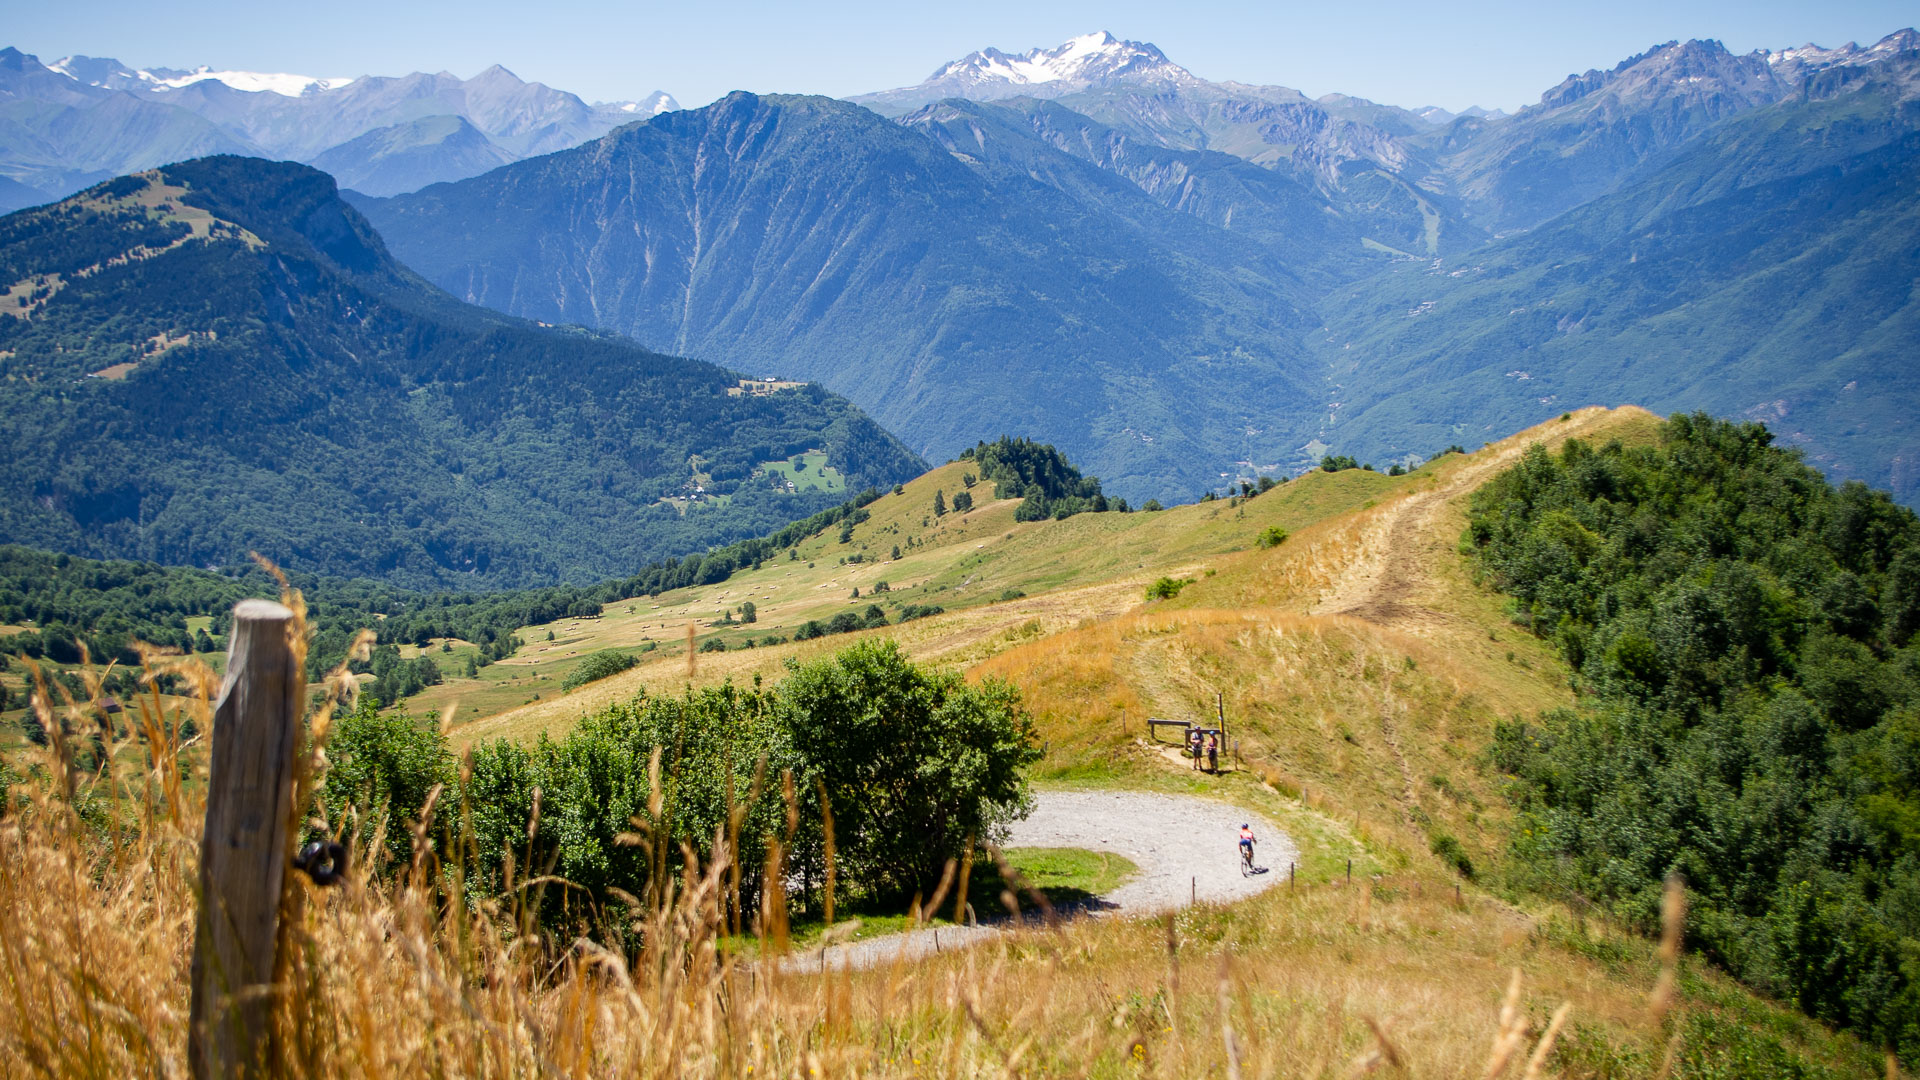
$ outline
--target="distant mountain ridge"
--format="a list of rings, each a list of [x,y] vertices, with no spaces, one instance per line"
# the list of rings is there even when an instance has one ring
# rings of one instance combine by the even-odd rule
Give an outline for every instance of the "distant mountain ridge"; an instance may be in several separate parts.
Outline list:
[[[952,454],[979,426],[1052,440],[1130,500],[1182,498],[1266,470],[1297,470],[1332,450],[1389,465],[1577,403],[1633,401],[1661,409],[1786,410],[1806,423],[1790,432],[1824,468],[1920,497],[1908,438],[1920,406],[1893,358],[1908,316],[1896,293],[1915,277],[1900,252],[1920,246],[1900,185],[1919,57],[1906,30],[1871,47],[1736,55],[1712,40],[1660,44],[1607,70],[1571,75],[1517,115],[1432,118],[1353,97],[1199,80],[1152,48],[1101,34],[1019,56],[984,51],[942,68],[927,85],[871,103],[900,131],[818,99],[744,96],[626,129],[587,147],[364,208],[405,260],[459,296],[531,317],[591,321],[665,348],[752,365],[784,359],[864,405],[929,456]],[[1863,427],[1809,383],[1879,387]],[[958,84],[966,95],[906,107]]]
[[[1511,117],[1497,110],[1404,109],[1336,93],[1313,99],[1291,88],[1202,80],[1149,44],[1122,40],[1102,31],[1014,57],[989,48],[947,64],[916,85],[850,98],[894,117],[948,97],[998,103],[1021,98],[1050,99],[1137,139],[1176,149],[1221,151],[1314,181],[1335,198],[1357,168],[1404,182],[1442,203],[1419,210],[1465,229],[1468,242],[1478,242],[1478,231],[1528,228],[1610,189],[1637,168],[1737,112],[1785,100],[1811,76],[1835,68],[1865,68],[1920,45],[1920,35],[1908,28],[1888,35],[1872,46],[1804,47],[1735,56],[1716,41],[1667,42],[1610,68],[1574,74]],[[1356,198],[1373,202],[1384,185],[1376,183]]]
[[[235,153],[313,163],[325,158],[330,171],[364,185],[367,194],[392,194],[433,182],[465,178],[501,163],[578,145],[621,125],[679,107],[669,95],[656,91],[640,101],[588,104],[572,94],[521,80],[497,64],[466,81],[448,73],[340,78],[203,69],[134,69],[110,59],[71,55],[48,65],[14,48],[0,49],[0,175],[33,190],[31,195],[0,196],[0,210],[51,200],[113,176],[211,153]],[[472,132],[456,132],[453,120],[462,121]]]

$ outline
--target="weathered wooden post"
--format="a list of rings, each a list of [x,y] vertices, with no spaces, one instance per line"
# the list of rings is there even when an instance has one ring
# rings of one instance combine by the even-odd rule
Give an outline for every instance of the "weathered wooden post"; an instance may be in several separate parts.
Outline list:
[[[207,806],[200,860],[200,902],[191,970],[189,1057],[195,1077],[262,1076],[268,1061],[273,977],[282,883],[288,868],[293,769],[297,745],[301,681],[289,636],[293,613],[280,603],[249,598],[235,606],[225,681],[215,709],[211,736]]]

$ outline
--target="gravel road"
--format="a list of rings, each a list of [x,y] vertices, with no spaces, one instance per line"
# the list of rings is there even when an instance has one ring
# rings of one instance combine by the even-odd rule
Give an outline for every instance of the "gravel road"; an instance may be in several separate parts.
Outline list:
[[[1136,864],[1139,873],[1096,904],[1094,914],[1146,915],[1185,906],[1195,899],[1223,903],[1248,897],[1285,879],[1288,862],[1298,860],[1297,849],[1289,837],[1261,816],[1225,803],[1190,796],[1103,790],[1037,792],[1034,814],[1013,826],[1007,847],[1075,848],[1116,853]],[[903,956],[909,959],[976,943],[998,934],[1004,923],[968,927],[948,926],[904,932],[790,956],[785,966],[792,970],[866,968]],[[1243,878],[1238,869],[1237,834],[1241,822],[1250,822],[1258,839],[1257,860],[1274,872]]]

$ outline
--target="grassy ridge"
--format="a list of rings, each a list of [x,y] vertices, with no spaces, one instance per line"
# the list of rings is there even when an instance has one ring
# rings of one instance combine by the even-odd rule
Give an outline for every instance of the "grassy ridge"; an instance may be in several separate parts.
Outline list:
[[[1088,919],[889,969],[820,978],[803,958],[791,972],[713,967],[718,907],[698,887],[670,905],[644,900],[631,912],[674,963],[519,937],[510,911],[442,905],[371,878],[306,905],[295,930],[303,960],[286,999],[321,1040],[290,1043],[334,1076],[437,1067],[481,1075],[513,1063],[613,1076],[658,1063],[662,1049],[725,1075],[856,1072],[866,1075],[1017,1073],[1316,1075],[1395,1068],[1424,1075],[1520,1075],[1534,1055],[1543,1073],[1603,1077],[1860,1076],[1882,1068],[1877,1052],[1758,999],[1686,957],[1664,969],[1654,943],[1593,915],[1492,892],[1431,851],[1430,826],[1458,830],[1472,858],[1471,830],[1502,828],[1482,758],[1494,713],[1563,697],[1565,671],[1508,632],[1498,598],[1473,587],[1455,547],[1466,492],[1513,460],[1527,442],[1644,429],[1646,414],[1589,412],[1403,478],[1324,473],[1246,502],[1028,524],[1019,561],[1003,551],[989,567],[1045,567],[1048,534],[1071,547],[1136,518],[1128,538],[1163,540],[1168,552],[1137,546],[1116,575],[1013,601],[982,602],[885,630],[923,658],[1019,679],[1049,745],[1045,782],[1115,783],[1222,798],[1272,817],[1302,846],[1298,882],[1232,907],[1198,906],[1169,919]],[[193,864],[164,822],[197,819],[190,786],[177,806],[161,799],[134,838],[117,848],[78,845],[47,785],[29,785],[37,800],[4,848],[0,963],[10,984],[45,988],[34,1012],[0,1011],[0,1060],[54,1062],[62,1074],[162,1072],[184,1052],[185,951],[191,936]],[[1233,692],[1228,712],[1253,768],[1205,777],[1083,712],[1118,689],[1200,713],[1217,684]],[[957,522],[925,534],[927,569],[965,579],[988,539]],[[799,646],[698,655],[697,682],[745,676]],[[918,528],[939,471],[859,526]],[[1142,610],[1145,581],[1167,574],[1195,580],[1178,598]],[[1281,520],[1293,535],[1276,549],[1252,549],[1246,536]],[[1390,554],[1410,550],[1436,572],[1401,581]],[[59,1036],[102,1014],[118,1024],[93,1042]],[[782,947],[781,922],[762,912],[758,956]],[[1382,586],[1408,606],[1399,616],[1366,607]],[[1398,788],[1393,777],[1433,770],[1448,784]],[[1094,675],[1078,685],[1062,662],[1085,656]],[[72,850],[93,860],[99,873],[71,873]],[[1298,517],[1309,504],[1336,511],[1315,521]],[[820,555],[840,546],[833,532],[814,541]],[[1505,1068],[1493,1068],[1488,1048],[1505,1045]],[[815,573],[847,569],[817,556]],[[1003,500],[973,513],[1012,513]]]

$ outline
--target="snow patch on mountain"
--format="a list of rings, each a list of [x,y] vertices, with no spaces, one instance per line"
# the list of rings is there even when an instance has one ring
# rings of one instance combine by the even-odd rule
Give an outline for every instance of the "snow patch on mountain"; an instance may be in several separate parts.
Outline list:
[[[62,58],[48,65],[48,69],[89,85],[113,89],[124,89],[136,86],[155,91],[177,89],[206,81],[216,81],[243,92],[271,92],[288,98],[343,87],[356,80],[350,78],[324,78],[288,73],[267,73],[233,70],[217,70],[207,65],[190,71],[170,69],[132,69],[113,61],[76,55]]]
[[[300,97],[306,94],[341,88],[355,82],[354,77],[323,78],[287,73],[265,73],[229,70],[216,71],[207,66],[181,76],[155,79],[147,71],[138,73],[167,88],[177,89],[205,81],[217,81],[233,89],[245,92],[269,92],[288,97]]]
[[[1761,54],[1783,79],[1797,80],[1813,73],[1835,67],[1874,64],[1898,53],[1920,49],[1920,33],[1910,27],[1888,35],[1869,47],[1864,48],[1853,42],[1831,49],[1809,43],[1799,47],[1773,51],[1762,51]]]
[[[646,118],[680,110],[682,107],[674,97],[662,91],[655,91],[640,101],[606,102],[596,102],[593,108],[610,110],[640,118]]]
[[[1079,36],[1052,48],[1035,48],[1019,55],[988,48],[943,65],[919,85],[870,97],[903,96],[933,100],[947,95],[983,100],[1021,95],[1053,97],[1090,88],[1115,85],[1178,86],[1200,85],[1201,80],[1170,60],[1154,45],[1117,39],[1110,33],[1102,31]]]

